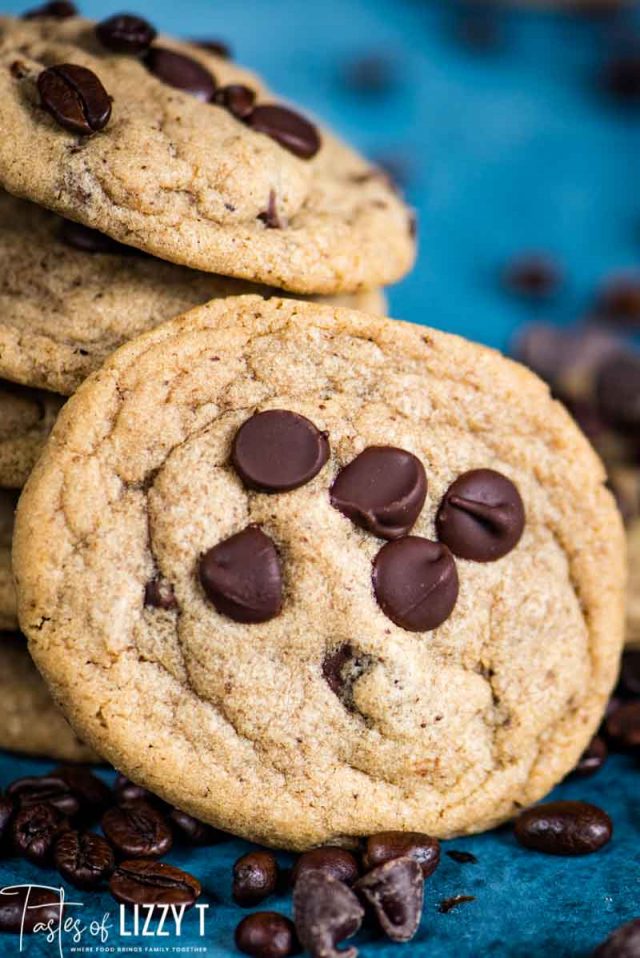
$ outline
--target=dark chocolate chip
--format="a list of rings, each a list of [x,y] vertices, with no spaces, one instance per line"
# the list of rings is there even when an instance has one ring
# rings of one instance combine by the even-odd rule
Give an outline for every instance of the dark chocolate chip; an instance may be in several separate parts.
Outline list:
[[[625,651],[623,655],[620,682],[623,692],[632,696],[640,696],[640,650],[635,649]]]
[[[50,861],[57,838],[68,826],[66,817],[50,804],[36,804],[20,808],[16,813],[11,824],[11,837],[14,849],[20,855],[37,864],[45,864]]]
[[[210,102],[215,92],[216,82],[212,74],[197,61],[178,52],[162,47],[155,46],[150,48],[144,58],[144,62],[150,72],[164,83],[187,93],[204,102]]]
[[[389,446],[372,446],[367,448],[339,472],[330,492],[332,505],[356,524],[385,539],[397,539],[408,534],[419,516],[425,501],[427,489],[427,481],[423,465],[417,457],[405,450]]]
[[[523,502],[516,486],[502,474],[490,469],[476,469],[462,474],[449,488],[444,496],[436,518],[436,526],[439,539],[446,544],[457,557],[480,562],[496,561],[507,554],[518,544],[525,526],[525,514]]]
[[[438,910],[441,914],[446,914],[463,904],[475,901],[475,896],[467,895],[458,895],[443,900],[439,903]]]
[[[298,938],[303,947],[315,958],[357,958],[357,950],[354,946],[338,950],[337,945],[357,933],[362,923],[364,910],[355,894],[343,883],[327,874],[317,871],[311,871],[299,878],[294,889],[293,898],[294,922]]]
[[[519,258],[512,262],[506,269],[504,278],[507,288],[512,292],[523,297],[537,300],[546,299],[555,294],[559,289],[562,277],[558,266],[551,258],[538,254],[534,255],[530,254]]]
[[[358,652],[350,643],[345,643],[327,652],[322,663],[323,676],[331,689],[349,711],[355,711],[354,694],[354,686],[357,681],[370,667],[373,661],[372,657],[364,653]]]
[[[232,59],[232,51],[229,45],[225,42],[219,39],[198,39],[193,41],[194,45],[215,55],[223,59]]]
[[[452,849],[446,852],[447,856],[459,864],[478,864],[478,859],[474,854],[466,851]]]
[[[121,856],[129,858],[154,858],[164,856],[171,848],[173,843],[172,832],[164,816],[155,807],[144,801],[141,800],[109,809],[102,818],[101,827],[107,839]]]
[[[123,861],[116,867],[109,882],[109,889],[115,900],[122,904],[141,905],[183,905],[189,907],[194,905],[201,892],[201,887],[196,878],[181,869],[163,862],[140,860]]]
[[[640,919],[635,919],[616,930],[599,946],[593,954],[592,958],[638,958],[640,954]]]
[[[633,751],[640,751],[640,700],[620,702],[617,707],[613,708],[606,718],[605,727],[607,735],[611,742],[617,749]]]
[[[276,859],[272,853],[265,851],[255,851],[247,854],[238,859],[233,866],[233,897],[236,903],[244,907],[251,907],[260,903],[267,897],[275,892],[278,882],[278,867]]]
[[[91,889],[95,888],[112,873],[115,863],[113,850],[105,838],[90,832],[82,833],[69,829],[58,838],[54,851],[54,862],[63,878],[78,888]]]
[[[452,555],[446,545],[415,536],[409,536],[386,544],[375,557],[373,569],[373,586],[377,601],[384,614],[400,627],[413,632],[423,632],[435,629],[449,618],[456,604],[459,586],[456,566]]]
[[[23,14],[23,20],[46,18],[49,17],[55,19],[66,19],[77,15],[78,11],[74,4],[65,0],[52,0],[52,2],[45,3]]]
[[[285,148],[300,158],[307,159],[313,158],[318,152],[321,146],[321,140],[317,128],[298,113],[281,106],[273,104],[258,105],[244,120],[255,131],[269,136]]]
[[[176,808],[172,808],[168,816],[176,835],[190,845],[200,847],[216,844],[224,839],[224,834],[211,826]]]
[[[571,774],[572,777],[577,777],[582,778],[589,777],[595,774],[603,767],[607,760],[608,754],[607,746],[603,738],[599,736],[595,736],[585,750]]]
[[[238,622],[247,623],[262,623],[275,617],[281,612],[283,597],[283,585],[279,557],[272,540],[254,524],[210,549],[200,558],[199,569],[200,580],[205,593],[218,612]]]
[[[311,871],[319,871],[351,886],[359,876],[360,870],[355,856],[346,849],[335,846],[326,846],[310,850],[302,854],[297,860],[293,869],[291,881],[294,886],[299,878]]]
[[[515,835],[520,844],[527,848],[548,854],[564,856],[575,856],[588,854],[598,851],[611,840],[613,827],[609,817],[601,808],[581,801],[555,801],[536,806],[522,812],[515,822]]]
[[[245,118],[252,110],[254,106],[256,97],[255,91],[245,85],[239,84],[230,84],[217,89],[213,98],[213,102],[225,108],[235,117],[241,119]]]
[[[246,916],[238,925],[235,932],[235,943],[238,950],[255,958],[287,958],[298,951],[298,947],[294,924],[287,918],[277,912],[263,911]]]
[[[43,71],[38,75],[37,84],[42,107],[65,129],[76,134],[89,136],[103,129],[109,121],[112,109],[111,100],[100,80],[90,69],[74,64],[58,64]]]
[[[155,28],[147,21],[141,17],[125,13],[112,16],[101,22],[96,26],[96,35],[103,46],[112,51],[124,54],[140,54],[146,52],[157,35]]]
[[[141,255],[137,249],[127,246],[116,241],[107,235],[78,223],[64,219],[60,224],[58,235],[61,241],[73,249],[90,254],[120,255],[124,256]]]
[[[54,773],[46,776],[29,776],[14,781],[8,786],[7,793],[21,808],[26,808],[43,803],[50,805],[67,817],[75,816],[80,811],[80,802],[78,798],[73,792],[68,783],[62,776]]]
[[[177,609],[178,605],[172,584],[167,580],[161,577],[157,577],[147,582],[145,589],[145,597],[144,602],[145,606],[169,611]]]
[[[424,894],[424,882],[420,866],[414,859],[405,857],[395,859],[378,866],[370,871],[358,881],[354,887],[372,906],[382,929],[391,940],[398,942],[407,942],[415,936],[421,920]]]
[[[424,833],[395,831],[388,831],[375,834],[367,838],[363,855],[363,864],[366,870],[370,870],[388,862],[400,858],[410,858],[419,863],[424,879],[428,878],[437,869],[440,859],[440,845],[438,840]]]
[[[616,277],[608,281],[599,294],[596,306],[597,315],[599,319],[630,329],[640,329],[640,276],[629,275]]]
[[[608,359],[599,369],[596,384],[598,407],[605,420],[617,427],[626,430],[636,430],[640,425],[640,354],[630,353],[622,353]]]
[[[62,918],[62,909],[60,899],[60,893],[50,889],[40,888],[35,885],[4,886],[0,892],[0,932],[11,933],[33,933],[37,924],[40,928],[50,922],[55,928]]]
[[[326,434],[318,430],[314,424],[304,416],[286,410],[272,409],[254,415],[244,422],[235,435],[232,447],[232,464],[247,488],[268,492],[282,492],[292,490],[307,483],[316,476],[329,458],[329,444]]]

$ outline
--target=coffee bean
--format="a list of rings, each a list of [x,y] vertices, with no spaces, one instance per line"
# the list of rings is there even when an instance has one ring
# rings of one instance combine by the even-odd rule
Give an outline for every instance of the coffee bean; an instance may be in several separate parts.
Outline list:
[[[245,118],[252,110],[255,102],[256,96],[255,92],[250,88],[244,85],[238,84],[231,84],[217,89],[213,98],[213,102],[225,108],[234,116],[239,119]]]
[[[24,13],[22,18],[26,20],[44,18],[48,17],[56,19],[64,19],[78,15],[77,9],[74,4],[65,0],[52,0],[52,2],[45,3],[42,5]]]
[[[147,582],[145,590],[144,606],[152,608],[158,608],[167,611],[171,611],[177,609],[178,605],[172,584],[167,580],[161,577],[158,577]]]
[[[393,60],[383,54],[371,53],[356,58],[347,64],[343,74],[345,86],[352,91],[361,95],[378,97],[392,92],[397,85],[396,66]]]
[[[393,540],[407,535],[419,516],[425,501],[427,489],[427,481],[423,465],[412,453],[390,446],[372,446],[367,448],[339,472],[330,492],[332,505],[356,524],[382,538]]]
[[[423,833],[395,831],[386,831],[367,837],[363,857],[363,865],[367,871],[398,858],[410,858],[418,862],[421,867],[423,876],[426,880],[436,869],[440,861],[440,844],[437,839]]]
[[[16,808],[14,800],[8,796],[0,796],[0,847],[4,845],[7,838],[10,832],[10,827]]]
[[[160,800],[145,788],[134,783],[125,776],[118,772],[113,788],[115,798],[118,804],[126,804],[142,800],[146,801],[152,804],[157,804]]]
[[[96,35],[103,46],[112,51],[125,54],[140,54],[147,50],[158,34],[153,26],[144,19],[138,16],[127,14],[119,14],[110,17],[96,25]]]
[[[592,958],[638,958],[640,954],[640,917],[622,926],[612,933],[594,952]]]
[[[456,850],[451,849],[446,852],[447,856],[459,864],[478,864],[478,859],[474,854],[466,851]]]
[[[275,891],[278,883],[278,867],[275,857],[270,852],[262,851],[256,851],[247,854],[238,859],[233,866],[233,897],[237,904],[244,906],[253,906],[258,904]]]
[[[355,685],[359,678],[367,672],[373,663],[372,657],[356,650],[349,644],[345,643],[338,647],[327,652],[323,660],[322,667],[323,676],[334,693],[341,701],[345,708],[350,711],[355,711],[354,690]]]
[[[109,889],[115,900],[122,904],[144,905],[178,905],[193,906],[201,893],[200,883],[192,875],[174,866],[162,862],[141,860],[123,861],[115,869],[109,881]]]
[[[155,46],[150,48],[144,59],[145,64],[150,72],[164,83],[192,95],[197,99],[207,103],[212,100],[216,87],[216,81],[212,74],[197,61],[178,52],[162,47]]]
[[[605,66],[602,77],[602,84],[606,92],[613,98],[619,101],[623,106],[634,106],[640,104],[640,52],[632,51],[614,57]]]
[[[60,766],[54,770],[53,775],[60,778],[67,784],[73,795],[78,801],[80,806],[79,815],[85,822],[98,820],[106,808],[113,804],[113,797],[109,786],[84,766]]]
[[[606,718],[605,727],[607,735],[615,747],[621,750],[640,751],[640,701],[633,700],[620,703]]]
[[[246,916],[238,925],[235,932],[235,943],[238,950],[255,958],[287,958],[298,951],[295,929],[293,924],[288,918],[275,912],[263,911]]]
[[[320,472],[329,457],[329,445],[326,433],[320,432],[312,422],[303,416],[286,410],[272,409],[254,415],[243,423],[235,435],[231,455],[233,466],[247,488],[268,492],[283,492],[297,488],[307,483]]]
[[[343,883],[327,874],[317,871],[310,871],[300,877],[295,886],[293,894],[294,923],[299,941],[313,958],[357,958],[356,948],[338,949],[337,945],[355,934],[362,925],[364,910],[355,894]]]
[[[523,502],[515,485],[503,475],[491,469],[475,469],[461,475],[449,488],[444,496],[436,518],[436,526],[439,539],[446,544],[457,557],[480,562],[496,561],[507,554],[518,544],[525,526],[525,514]]]
[[[463,904],[475,901],[475,896],[467,895],[458,895],[443,900],[439,903],[438,910],[441,914],[446,914]]]
[[[407,942],[414,937],[419,926],[422,914],[424,890],[424,881],[420,865],[414,859],[405,857],[395,859],[378,866],[361,878],[354,887],[372,906],[381,928],[390,939],[397,942]]]
[[[107,810],[100,823],[106,837],[120,855],[133,858],[153,858],[160,857],[169,851],[173,844],[171,829],[162,814],[146,801],[139,801]]]
[[[192,846],[206,846],[216,844],[224,839],[224,834],[211,826],[196,819],[184,812],[176,808],[171,808],[168,817],[176,835]]]
[[[13,819],[10,830],[13,846],[18,854],[37,864],[45,864],[50,860],[56,840],[68,826],[66,817],[50,804],[36,804],[25,807],[19,808]]]
[[[93,889],[112,873],[115,863],[113,851],[107,841],[100,836],[90,832],[82,833],[69,829],[58,838],[54,851],[54,863],[64,879],[78,888]]]
[[[121,256],[140,255],[140,251],[117,242],[107,235],[70,220],[62,219],[58,234],[60,240],[66,245],[73,249],[90,254],[121,255]]]
[[[596,311],[599,319],[631,329],[640,328],[640,276],[628,276],[621,276],[611,279],[600,292],[596,306]]]
[[[311,850],[302,854],[295,863],[290,882],[295,885],[299,878],[311,871],[319,871],[351,886],[359,876],[360,870],[355,856],[346,849],[335,846],[326,846]]]
[[[572,773],[572,777],[589,777],[595,774],[602,768],[606,761],[608,756],[608,750],[605,741],[599,736],[595,736],[585,750],[582,755]]]
[[[33,933],[35,926],[40,926],[52,922],[52,927],[56,927],[61,917],[62,910],[60,902],[60,894],[48,889],[22,885],[22,886],[6,886],[0,890],[0,932],[9,933]]]
[[[73,133],[89,136],[103,129],[107,125],[112,111],[111,100],[98,77],[90,69],[74,64],[59,64],[42,71],[38,77],[37,84],[42,106],[63,128]]]
[[[622,688],[625,693],[632,696],[640,696],[640,650],[627,650],[623,655],[620,682]]]
[[[275,617],[281,612],[283,597],[283,587],[279,556],[272,540],[257,526],[251,525],[210,549],[200,558],[199,569],[200,580],[205,593],[218,612],[238,622],[247,623],[262,623]]]
[[[54,773],[46,776],[29,776],[14,781],[7,787],[7,793],[21,807],[26,808],[44,803],[50,805],[67,817],[74,817],[80,811],[80,802],[78,798],[73,792],[68,782],[60,775]]]
[[[408,631],[420,632],[433,630],[443,623],[451,614],[456,603],[459,589],[457,569],[453,558],[446,545],[414,536],[407,537],[387,543],[375,557],[373,571],[373,585],[376,598],[384,614],[400,627]]]
[[[626,430],[637,430],[640,425],[640,354],[622,353],[612,357],[601,366],[597,374],[596,388],[598,407],[605,420],[617,427]]]
[[[505,273],[505,283],[508,289],[520,296],[537,300],[546,299],[555,294],[561,283],[561,275],[557,264],[549,257],[537,254],[523,256],[513,261],[508,267]]]
[[[533,807],[522,812],[515,822],[515,835],[520,844],[528,848],[552,855],[573,856],[589,854],[597,851],[610,841],[613,827],[609,816],[597,806],[578,801],[556,801]]]
[[[198,39],[193,41],[194,45],[224,59],[232,59],[232,52],[230,46],[225,42],[218,39]]]
[[[302,116],[295,112],[284,107],[273,104],[258,105],[245,119],[245,122],[255,131],[269,136],[290,152],[303,159],[311,159],[317,154],[321,146],[321,140],[317,128]]]

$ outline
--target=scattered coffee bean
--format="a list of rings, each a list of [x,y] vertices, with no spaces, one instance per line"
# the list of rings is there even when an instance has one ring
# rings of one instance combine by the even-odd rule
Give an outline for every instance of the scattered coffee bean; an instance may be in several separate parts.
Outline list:
[[[263,911],[246,916],[238,925],[235,932],[235,943],[238,950],[255,958],[287,958],[298,951],[295,928],[292,922],[284,916],[275,912]]]
[[[354,887],[372,906],[382,929],[391,940],[398,942],[407,942],[413,938],[419,926],[422,914],[424,890],[424,882],[420,865],[412,858],[403,857],[392,860],[378,866],[359,879]]]
[[[3,846],[10,832],[10,827],[16,807],[14,800],[8,796],[0,796],[0,847]]]
[[[608,282],[598,296],[596,310],[598,318],[629,329],[635,329],[640,328],[640,276],[629,276],[618,276]]]
[[[35,926],[51,922],[53,928],[57,925],[61,917],[60,895],[52,890],[35,887],[31,885],[22,885],[14,887],[8,886],[3,888],[0,897],[0,932],[11,933],[33,933]]]
[[[337,945],[355,934],[361,926],[365,912],[355,894],[343,883],[329,875],[316,871],[310,871],[298,878],[293,894],[294,923],[299,941],[313,958],[356,958],[357,950],[353,947],[338,950]]]
[[[140,800],[146,801],[154,805],[160,800],[145,788],[134,783],[121,773],[118,773],[113,788],[115,799],[120,804],[126,804]]]
[[[419,863],[424,879],[428,878],[436,869],[440,861],[440,845],[439,840],[423,833],[394,831],[386,831],[367,837],[363,855],[363,865],[367,871],[393,860],[400,858],[411,858]]]
[[[167,580],[161,577],[158,577],[147,582],[145,589],[145,593],[144,606],[152,608],[158,608],[167,611],[171,611],[177,609],[178,605],[172,584]]]
[[[272,493],[290,491],[307,483],[317,475],[328,460],[329,454],[329,445],[326,433],[320,432],[311,421],[296,413],[279,409],[271,409],[254,415],[243,423],[237,432],[233,441],[231,457],[233,465],[244,484],[249,488]]]
[[[330,688],[348,711],[356,711],[354,696],[355,685],[359,678],[367,672],[373,663],[372,656],[356,651],[352,645],[346,643],[326,653],[322,663],[323,676]]]
[[[592,958],[638,958],[640,954],[640,919],[635,919],[614,931],[594,952]]]
[[[171,830],[163,815],[154,807],[145,801],[137,801],[129,804],[112,808],[105,813],[101,823],[105,836],[119,854],[128,858],[155,858],[166,854],[171,848],[173,843]]]
[[[446,545],[415,536],[409,536],[387,543],[378,553],[374,561],[373,572],[373,586],[377,601],[384,614],[398,626],[408,631],[417,632],[432,631],[448,619],[456,604],[459,586],[457,570],[454,559]]]
[[[56,19],[64,19],[78,15],[77,9],[74,4],[65,0],[53,0],[23,14],[23,19],[28,20],[50,17]]]
[[[520,844],[527,848],[554,855],[573,856],[589,854],[597,851],[611,840],[613,827],[610,818],[604,811],[593,805],[578,801],[555,801],[536,806],[522,812],[515,822],[515,835]]]
[[[321,146],[320,136],[316,127],[303,117],[297,113],[284,107],[273,104],[265,104],[256,107],[244,120],[255,131],[269,136],[283,147],[302,159],[311,159],[317,154]]]
[[[234,116],[239,119],[244,119],[252,110],[254,106],[256,97],[255,91],[245,85],[239,84],[231,84],[217,89],[213,98],[213,102],[225,108]]]
[[[571,775],[574,777],[589,777],[595,774],[602,768],[606,761],[608,756],[608,750],[604,739],[596,735],[583,753]]]
[[[52,776],[61,778],[68,786],[80,805],[79,814],[83,821],[93,821],[98,819],[107,807],[113,804],[113,795],[108,785],[95,775],[88,768],[81,766],[61,766],[53,770]]]
[[[73,133],[89,136],[103,129],[107,124],[112,113],[111,99],[99,79],[90,69],[74,64],[60,64],[46,69],[39,74],[37,84],[42,106],[63,128]]]
[[[456,850],[448,850],[446,853],[449,858],[458,863],[463,864],[477,864],[478,860],[474,854],[466,851]]]
[[[537,300],[546,299],[558,292],[562,278],[558,266],[551,258],[541,255],[526,255],[515,260],[508,267],[505,273],[505,284],[509,290],[523,297]]]
[[[141,17],[129,14],[117,14],[99,23],[96,27],[96,35],[103,46],[112,51],[124,54],[141,54],[148,50],[157,35],[156,31],[150,23]]]
[[[50,804],[35,804],[27,807],[19,808],[14,817],[10,829],[12,842],[16,852],[36,864],[45,864],[50,861],[56,840],[68,826],[66,817]]]
[[[193,41],[194,45],[224,59],[232,59],[232,52],[230,46],[225,42],[218,39],[200,39]]]
[[[627,695],[640,696],[640,650],[628,650],[623,654],[620,682],[622,689]]]
[[[98,835],[90,832],[82,833],[69,829],[58,838],[54,851],[54,862],[59,872],[66,881],[81,889],[93,889],[112,873],[115,863],[113,851],[107,840]]]
[[[140,251],[115,241],[111,237],[78,223],[68,220],[62,219],[58,235],[61,241],[73,249],[90,254],[119,255],[123,256],[140,255]]]
[[[115,868],[109,882],[109,889],[115,900],[122,904],[144,905],[178,905],[193,906],[201,893],[200,883],[190,874],[174,866],[162,862],[139,860],[123,861]]]
[[[615,747],[622,750],[636,751],[640,749],[640,701],[633,700],[620,703],[617,708],[613,709],[606,719],[605,726],[607,736]]]
[[[640,426],[640,354],[630,353],[622,353],[607,360],[598,371],[596,385],[598,407],[605,420],[615,426],[624,430],[637,430]]]
[[[525,514],[523,502],[515,485],[502,474],[490,469],[475,469],[463,474],[456,479],[445,493],[436,518],[436,526],[439,538],[458,557],[479,562],[489,562],[497,560],[509,553],[519,542],[525,526]]]
[[[201,558],[199,564],[199,576],[205,594],[220,614],[242,623],[262,623],[275,617],[281,612],[283,597],[283,585],[279,557],[273,542],[258,526],[251,525],[210,549]]]
[[[207,103],[212,100],[216,87],[216,81],[212,74],[197,61],[178,52],[162,47],[155,46],[150,48],[145,56],[144,61],[149,71],[161,81],[166,84],[192,95],[197,99]]]
[[[360,870],[355,856],[346,849],[335,846],[325,846],[305,852],[298,858],[292,872],[291,881],[294,886],[299,878],[310,871],[319,871],[351,886],[359,876]]]
[[[278,867],[276,859],[269,851],[255,851],[247,854],[238,859],[233,866],[233,897],[236,903],[244,907],[250,907],[260,903],[267,897],[275,892],[278,881]]]
[[[330,492],[332,505],[356,524],[382,538],[393,540],[407,535],[417,520],[424,505],[427,491],[427,479],[423,465],[417,457],[405,450],[389,446],[372,446],[367,448],[339,472]]]
[[[50,805],[67,817],[74,817],[80,811],[80,801],[71,789],[67,781],[60,775],[54,773],[46,776],[30,776],[19,779],[11,783],[7,789],[7,793],[21,807],[26,808],[44,803]]]
[[[224,833],[178,809],[173,807],[170,811],[168,816],[175,833],[182,840],[193,846],[207,846],[215,844],[224,839]]]
[[[438,911],[443,914],[447,914],[448,913],[462,904],[475,901],[475,896],[467,895],[458,895],[447,899],[442,900],[439,904]]]

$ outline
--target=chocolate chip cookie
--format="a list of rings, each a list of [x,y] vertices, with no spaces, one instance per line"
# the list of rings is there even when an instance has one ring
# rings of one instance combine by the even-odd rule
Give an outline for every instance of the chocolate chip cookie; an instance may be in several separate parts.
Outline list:
[[[19,489],[24,485],[47,439],[57,415],[65,400],[60,396],[40,390],[31,389],[0,380],[0,488]]]
[[[444,836],[488,828],[538,799],[574,766],[599,722],[618,669],[624,629],[624,534],[601,464],[564,409],[532,373],[485,348],[431,329],[315,304],[245,297],[210,303],[120,348],[65,406],[19,505],[14,552],[20,618],[33,654],[78,734],[123,772],[202,820],[264,843],[300,849],[392,828]]]
[[[5,490],[0,490],[0,632],[17,628],[16,602],[14,585],[11,569],[11,548],[16,498],[13,494]],[[0,644],[4,637],[0,636]]]
[[[387,180],[348,147],[298,113],[284,106],[251,74],[207,50],[162,37],[129,48],[111,37],[112,29],[79,18],[45,19],[0,19],[0,181],[7,190],[100,231],[121,242],[182,265],[307,294],[351,292],[395,282],[410,269],[415,255],[414,219]]]

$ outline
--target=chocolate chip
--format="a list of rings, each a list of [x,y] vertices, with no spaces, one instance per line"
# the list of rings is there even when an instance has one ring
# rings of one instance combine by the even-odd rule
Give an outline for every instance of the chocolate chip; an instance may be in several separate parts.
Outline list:
[[[424,833],[393,831],[386,831],[369,836],[366,841],[363,857],[363,862],[365,869],[370,870],[388,862],[400,858],[410,858],[419,863],[424,879],[428,878],[436,869],[440,860],[440,845],[438,840]]]
[[[244,120],[255,131],[269,136],[290,152],[303,159],[311,159],[317,154],[321,146],[321,139],[316,127],[299,114],[284,107],[273,104],[258,105]]]
[[[90,254],[121,255],[140,255],[140,251],[120,243],[105,234],[75,222],[66,219],[61,221],[58,235],[60,240],[68,246],[78,251]]]
[[[457,895],[443,900],[439,903],[438,910],[441,914],[446,914],[463,904],[475,901],[475,896],[467,895]]]
[[[218,843],[225,837],[223,833],[203,822],[176,808],[172,808],[168,815],[170,822],[177,836],[194,847],[203,847]]]
[[[537,254],[533,255],[529,254],[513,261],[506,269],[504,278],[505,284],[510,291],[520,296],[531,299],[539,300],[548,298],[557,292],[561,282],[561,274],[558,266],[552,259],[546,256]]]
[[[129,14],[117,14],[99,23],[96,27],[96,35],[103,46],[112,51],[124,54],[139,54],[146,51],[157,36],[155,28],[147,21],[141,17]]]
[[[50,860],[56,840],[62,832],[68,827],[67,820],[64,815],[51,805],[42,803],[20,808],[13,819],[11,826],[11,839],[16,852],[36,864],[45,864]]]
[[[600,292],[596,306],[597,315],[599,319],[630,329],[640,329],[640,276],[618,276],[610,280]]]
[[[195,45],[223,59],[232,59],[232,51],[229,45],[225,42],[219,39],[198,39],[193,41]]]
[[[415,936],[421,920],[423,903],[424,883],[420,866],[414,859],[405,857],[392,860],[376,867],[359,880],[354,887],[372,906],[382,929],[391,940],[398,942],[407,942]]]
[[[182,905],[192,907],[201,893],[200,883],[190,874],[174,866],[159,861],[132,860],[123,862],[116,867],[109,882],[109,889],[115,900],[122,904],[141,905]]]
[[[40,929],[48,923],[52,923],[52,927],[56,927],[61,918],[62,911],[59,892],[31,885],[4,886],[0,895],[0,932],[11,933],[32,933],[37,925]]]
[[[409,536],[386,544],[375,557],[373,569],[373,587],[377,601],[384,614],[400,627],[413,632],[432,631],[450,617],[457,600],[459,587],[457,570],[454,559],[446,545],[415,536]]]
[[[78,15],[78,11],[74,4],[65,0],[53,0],[24,13],[22,18],[26,20],[44,18],[64,19]]]
[[[369,669],[373,661],[372,657],[364,653],[358,652],[350,643],[345,643],[327,652],[322,663],[323,676],[331,689],[349,711],[356,711],[354,699],[354,687],[359,678]]]
[[[199,568],[200,580],[205,593],[218,612],[238,622],[247,623],[262,623],[275,617],[281,612],[283,587],[279,557],[272,540],[255,525],[250,525],[241,532],[223,541],[206,552],[200,559]]]
[[[640,355],[633,353],[621,353],[608,359],[599,369],[596,384],[598,407],[604,418],[613,425],[624,430],[636,430],[640,425]]]
[[[196,60],[166,48],[155,46],[150,48],[144,58],[144,62],[150,72],[164,83],[187,93],[204,102],[210,102],[215,92],[216,82],[212,74]]]
[[[594,952],[592,958],[638,958],[640,954],[640,919],[636,919],[622,926],[612,933]]]
[[[605,741],[599,736],[595,736],[582,754],[576,766],[572,772],[572,777],[590,777],[599,771],[607,761],[608,751]]]
[[[458,557],[479,562],[488,562],[500,559],[512,550],[518,543],[525,527],[525,514],[523,502],[515,485],[503,475],[491,469],[476,469],[462,474],[449,488],[444,496],[436,518],[436,527],[439,538]]]
[[[237,904],[246,907],[250,907],[260,903],[267,897],[275,892],[278,881],[278,867],[275,857],[268,851],[255,851],[247,854],[238,859],[233,866],[233,897]]]
[[[478,864],[478,859],[474,854],[466,851],[456,850],[451,849],[446,852],[447,856],[459,864]]]
[[[68,783],[62,776],[55,774],[44,776],[34,776],[24,777],[13,782],[7,787],[7,794],[22,808],[27,808],[44,803],[50,805],[67,817],[72,817],[80,811],[80,802],[78,798],[72,791]]]
[[[112,108],[110,98],[98,77],[90,69],[74,64],[59,64],[43,71],[38,75],[37,84],[42,107],[65,129],[73,133],[89,136],[103,129],[110,119]]]
[[[302,945],[313,958],[356,958],[358,953],[356,948],[337,949],[337,945],[357,933],[362,923],[364,911],[357,897],[345,884],[330,876],[318,871],[311,871],[300,877],[294,889],[293,898],[294,921],[297,934]]]
[[[640,700],[622,702],[610,712],[606,719],[605,728],[608,737],[617,749],[635,751],[640,749]]]
[[[238,925],[235,932],[235,943],[238,950],[255,958],[287,958],[298,951],[298,947],[294,925],[288,918],[276,912],[264,911],[248,915]]]
[[[626,694],[634,696],[640,696],[640,650],[627,650],[623,655],[620,681],[623,690]]]
[[[290,881],[295,885],[299,878],[311,871],[319,871],[347,884],[351,885],[358,879],[360,870],[355,856],[346,849],[335,846],[326,846],[310,850],[302,854],[295,863]]]
[[[167,611],[178,609],[178,605],[172,584],[167,580],[161,577],[157,577],[146,583],[144,604],[146,607],[157,608]]]
[[[171,830],[164,816],[155,808],[147,802],[139,800],[130,804],[109,809],[102,818],[102,829],[107,839],[121,856],[136,858],[159,858],[170,850],[173,843]]]
[[[254,415],[243,423],[237,432],[233,441],[231,459],[237,473],[248,488],[266,492],[282,492],[292,490],[306,484],[319,473],[329,457],[329,445],[326,433],[320,432],[312,422],[303,416],[286,410],[272,409]]]
[[[415,523],[424,505],[427,489],[427,481],[423,465],[412,453],[390,446],[372,446],[367,448],[339,472],[330,492],[332,505],[356,524],[382,538],[393,540],[406,536]]]
[[[90,832],[84,833],[69,829],[59,837],[55,845],[54,856],[55,865],[64,879],[78,888],[87,889],[95,888],[112,873],[115,863],[114,854],[108,842],[100,836]]]
[[[245,118],[253,109],[256,97],[255,91],[245,85],[239,84],[230,84],[217,89],[213,98],[214,103],[225,108],[234,116],[239,119]]]
[[[596,806],[581,801],[556,801],[533,807],[522,812],[515,822],[515,835],[520,844],[527,848],[554,855],[573,856],[589,854],[597,851],[610,841],[613,827],[609,816],[602,810]]]

